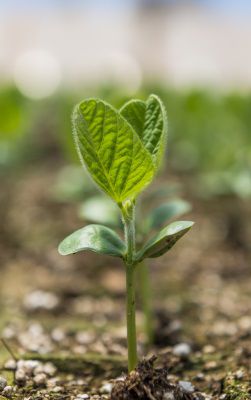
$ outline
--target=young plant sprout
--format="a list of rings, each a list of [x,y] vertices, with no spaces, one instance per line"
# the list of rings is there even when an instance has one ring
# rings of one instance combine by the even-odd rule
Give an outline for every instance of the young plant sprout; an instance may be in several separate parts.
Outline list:
[[[124,242],[114,230],[102,225],[92,224],[76,231],[62,241],[59,247],[59,254],[66,255],[89,250],[101,254],[105,254],[121,258],[125,264],[126,274],[126,291],[128,362],[128,368],[129,372],[133,370],[137,364],[137,353],[135,307],[135,273],[139,264],[145,259],[158,257],[170,250],[173,246],[194,224],[190,221],[181,221],[173,222],[160,231],[138,249],[136,245],[135,218],[135,209],[138,196],[152,181],[160,166],[164,154],[167,136],[167,118],[164,106],[160,99],[154,95],[150,95],[146,101],[132,100],[126,103],[119,111],[100,99],[88,99],[83,101],[76,106],[73,113],[73,134],[79,157],[95,182],[117,205],[120,211],[124,229]]]
[[[169,192],[158,186],[155,190],[143,196],[143,201],[137,204],[138,216],[136,223],[137,238],[136,245],[141,246],[143,238],[151,232],[159,230],[164,227],[167,222],[190,211],[191,207],[190,203],[181,199],[177,198],[170,199],[159,205],[150,212],[145,210],[146,206],[149,208],[149,203],[155,202],[159,200],[159,194],[166,197],[175,192],[175,186]],[[79,208],[79,216],[85,220],[94,223],[99,223],[108,225],[109,227],[116,228],[121,231],[123,225],[121,221],[119,208],[107,197],[102,194],[98,196],[93,196],[88,198],[82,202]],[[137,283],[141,305],[144,316],[144,330],[147,344],[150,345],[155,341],[154,328],[154,317],[150,273],[149,266],[143,260],[137,268]],[[144,211],[147,213],[146,218],[140,218]]]

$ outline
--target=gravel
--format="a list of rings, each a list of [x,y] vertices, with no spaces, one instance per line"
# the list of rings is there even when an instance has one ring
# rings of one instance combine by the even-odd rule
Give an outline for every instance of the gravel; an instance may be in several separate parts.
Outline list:
[[[186,381],[179,381],[179,383],[178,381],[179,385],[185,393],[193,393],[195,391],[194,386],[190,383],[192,382]]]
[[[2,392],[7,385],[7,380],[3,377],[0,376],[0,391]]]
[[[185,343],[181,343],[176,345],[173,347],[173,354],[180,357],[188,357],[191,353],[191,346],[189,344]]]

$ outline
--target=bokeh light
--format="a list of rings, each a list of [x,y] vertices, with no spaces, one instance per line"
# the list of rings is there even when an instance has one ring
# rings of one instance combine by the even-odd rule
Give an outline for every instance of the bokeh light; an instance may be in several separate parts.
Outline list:
[[[29,50],[18,57],[14,67],[14,80],[19,90],[26,96],[33,99],[41,99],[52,95],[58,87],[61,79],[61,73],[59,64],[57,60],[50,52],[40,49],[35,49],[33,50]]]

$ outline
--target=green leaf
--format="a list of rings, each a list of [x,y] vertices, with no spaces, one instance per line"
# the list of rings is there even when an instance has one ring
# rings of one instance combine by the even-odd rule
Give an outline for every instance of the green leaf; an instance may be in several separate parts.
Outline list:
[[[76,144],[81,161],[85,164],[95,182],[110,196],[118,203],[121,203],[127,199],[133,199],[151,182],[154,172],[154,166],[150,155],[143,145],[139,137],[129,123],[112,106],[105,102],[98,99],[89,99],[82,102],[75,107],[73,114],[73,131]]]
[[[120,112],[121,114],[130,124],[141,139],[144,144],[145,144],[143,139],[144,133],[145,116],[146,108],[146,102],[143,101],[138,99],[132,99],[127,102],[121,107]]]
[[[162,255],[173,247],[176,242],[187,232],[188,232],[194,223],[191,221],[177,221],[170,224],[159,232],[159,233],[149,240],[137,254],[137,261],[140,261],[146,258],[151,258],[158,257]]]
[[[180,199],[175,199],[177,200],[172,200],[159,206],[152,211],[147,219],[146,224],[147,229],[158,229],[162,227],[166,222],[167,221],[175,217],[177,217],[191,210],[191,206],[190,203]]]
[[[164,153],[167,136],[167,116],[165,108],[161,100],[155,95],[150,95],[146,101],[146,102],[139,100],[132,100],[126,103],[120,110],[121,115],[127,120],[134,129],[140,138],[144,146],[151,155],[154,164],[156,169],[159,167]]]
[[[64,239],[59,245],[58,250],[61,255],[68,255],[76,253],[82,251],[87,250],[95,252],[100,254],[104,254],[113,256],[123,258],[126,251],[125,244],[116,233],[111,229],[101,225],[92,224],[85,227],[76,231]]]
[[[81,204],[79,208],[79,216],[87,221],[104,224],[106,224],[117,227],[120,226],[120,219],[119,208],[108,198],[104,196],[96,196],[90,198]]]

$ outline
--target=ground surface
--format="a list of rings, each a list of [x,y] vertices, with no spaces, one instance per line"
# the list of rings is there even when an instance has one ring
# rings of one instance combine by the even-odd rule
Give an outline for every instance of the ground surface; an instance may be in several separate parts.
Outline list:
[[[56,249],[58,242],[67,234],[84,224],[77,216],[75,204],[59,203],[51,198],[50,191],[54,184],[56,173],[53,167],[20,173],[19,177],[11,172],[1,180],[0,230],[1,308],[0,327],[4,341],[0,348],[1,374],[13,388],[4,389],[3,398],[28,399],[109,399],[116,379],[126,372],[126,351],[124,297],[124,271],[119,262],[92,254],[87,256],[59,257]],[[145,371],[145,366],[141,367],[140,386],[135,385],[135,376],[120,380],[112,393],[112,399],[206,399],[245,400],[251,398],[251,303],[250,222],[251,210],[249,203],[229,197],[208,202],[191,198],[195,209],[186,217],[197,221],[193,231],[167,255],[158,260],[150,260],[154,296],[156,343],[147,350],[142,330],[143,316],[138,304],[139,355],[144,356],[159,355],[154,365],[156,369],[149,374],[161,385],[163,376],[167,377],[165,391],[152,393],[153,382]],[[19,361],[15,363],[6,346],[10,348]],[[39,362],[24,361],[33,359]]]

